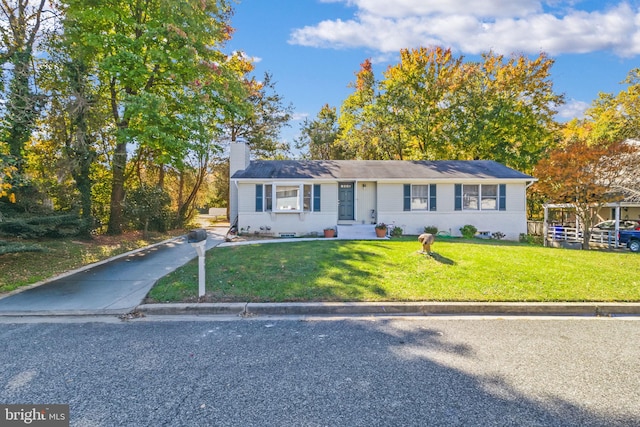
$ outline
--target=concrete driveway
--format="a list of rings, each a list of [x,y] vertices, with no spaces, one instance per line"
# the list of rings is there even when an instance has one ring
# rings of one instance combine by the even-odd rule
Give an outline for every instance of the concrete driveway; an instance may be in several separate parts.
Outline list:
[[[124,314],[131,311],[140,304],[157,280],[197,257],[196,251],[183,236],[113,258],[105,262],[98,263],[7,297],[0,299],[0,316],[29,315]],[[207,249],[213,248],[224,241],[225,229],[208,230]]]

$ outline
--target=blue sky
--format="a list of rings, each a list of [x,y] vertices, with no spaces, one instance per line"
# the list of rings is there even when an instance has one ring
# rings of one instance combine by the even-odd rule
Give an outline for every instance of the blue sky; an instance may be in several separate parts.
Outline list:
[[[242,50],[255,61],[255,74],[259,79],[266,70],[273,75],[277,92],[295,109],[295,119],[281,137],[290,142],[296,136],[305,117],[313,119],[325,103],[337,108],[352,91],[348,86],[354,79],[361,63],[368,58],[372,59],[377,79],[388,65],[397,63],[399,49],[438,45],[452,48],[456,54],[472,60],[477,59],[479,54],[491,50],[502,54],[523,53],[533,57],[544,51],[557,61],[551,69],[555,92],[565,94],[567,103],[557,117],[561,122],[580,116],[600,92],[617,93],[625,87],[620,83],[633,68],[640,67],[640,0],[619,1],[615,0],[241,0],[234,7],[232,25],[236,31],[226,47],[227,51]]]

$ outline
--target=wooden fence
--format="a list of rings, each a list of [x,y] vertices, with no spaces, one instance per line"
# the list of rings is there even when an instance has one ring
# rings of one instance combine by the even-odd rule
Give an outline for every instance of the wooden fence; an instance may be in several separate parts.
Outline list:
[[[555,225],[549,225],[546,238],[547,242],[553,242],[582,243],[583,239],[582,231],[574,227]],[[590,240],[590,244],[597,246],[605,246],[611,248],[615,248],[617,245],[617,237],[614,230],[595,230],[591,233]]]

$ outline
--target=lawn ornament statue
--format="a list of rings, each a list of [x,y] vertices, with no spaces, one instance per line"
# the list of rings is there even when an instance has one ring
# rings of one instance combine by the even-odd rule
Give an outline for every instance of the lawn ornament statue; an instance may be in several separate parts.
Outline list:
[[[425,253],[429,255],[433,254],[432,253],[431,250],[431,246],[434,242],[436,237],[432,234],[428,233],[423,233],[418,237],[418,241],[422,244],[422,249],[421,253]]]

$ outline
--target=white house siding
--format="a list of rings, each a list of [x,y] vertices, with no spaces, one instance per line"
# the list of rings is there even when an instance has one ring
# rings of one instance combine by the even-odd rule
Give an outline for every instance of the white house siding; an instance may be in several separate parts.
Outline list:
[[[454,236],[460,236],[460,228],[467,224],[474,225],[479,231],[500,232],[504,234],[506,239],[517,240],[520,234],[527,232],[525,198],[527,186],[523,183],[506,184],[506,211],[500,211],[455,211],[455,200],[454,183],[437,183],[437,211],[403,211],[403,185],[408,183],[392,183],[378,183],[378,221],[402,227],[404,234],[419,234],[423,232],[425,226],[436,226],[441,231],[449,232]],[[468,184],[499,184],[505,182],[495,182],[484,181],[480,182],[464,182]],[[413,182],[413,184],[431,184],[424,182]]]
[[[506,211],[455,211],[455,202],[454,183],[437,183],[437,211],[403,211],[403,185],[411,182],[356,182],[356,223],[371,223],[370,213],[371,209],[376,209],[377,221],[396,225],[402,227],[405,234],[421,234],[426,226],[436,226],[440,230],[459,236],[461,227],[467,224],[474,225],[479,231],[500,232],[505,234],[507,240],[517,240],[521,232],[526,234],[526,210],[525,201],[526,185],[522,183],[507,183]],[[238,184],[239,229],[251,233],[269,233],[275,236],[285,235],[306,236],[314,233],[321,234],[324,228],[337,226],[337,216],[338,184],[334,182],[321,182],[321,212],[285,213],[255,212],[255,192],[257,181]],[[498,184],[502,182],[484,181],[482,182],[464,182],[468,184]],[[416,182],[412,184],[430,184],[434,182]]]
[[[306,236],[315,233],[322,235],[324,228],[329,227],[335,227],[337,222],[337,183],[327,183],[321,184],[321,212],[288,212],[280,213],[255,211],[256,184],[261,182],[252,182],[238,184],[239,204],[239,216],[238,227],[240,231],[251,234],[255,233],[270,234],[277,236],[285,235]]]
[[[356,183],[355,193],[356,201],[355,206],[356,211],[355,213],[356,223],[361,224],[369,224],[376,221],[376,214],[377,208],[376,197],[377,193],[376,186],[376,182],[370,181],[360,181]],[[373,219],[371,213],[374,209]]]

